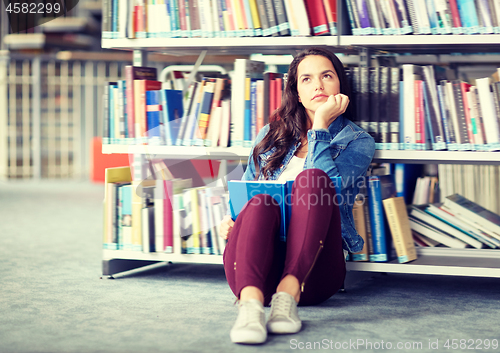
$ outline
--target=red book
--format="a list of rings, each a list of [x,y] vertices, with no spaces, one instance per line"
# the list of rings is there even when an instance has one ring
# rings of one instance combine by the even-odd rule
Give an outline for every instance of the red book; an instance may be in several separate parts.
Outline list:
[[[452,17],[452,21],[453,27],[457,28],[461,28],[462,26],[457,4],[456,0],[449,0],[450,10]]]
[[[277,87],[276,86],[276,79],[272,79],[270,82],[270,93],[269,97],[270,101],[269,108],[269,116],[271,117],[276,109],[277,109],[276,94]]]
[[[337,13],[336,9],[337,5],[336,0],[323,0],[325,11],[326,16],[329,23],[330,32],[332,33],[337,24]]]
[[[328,22],[325,10],[323,3],[323,0],[304,0],[307,11],[308,16],[313,35],[317,36],[320,35],[326,35],[330,34]]]
[[[275,79],[276,83],[276,109],[278,109],[281,105],[282,97],[282,93],[283,79],[279,77]]]
[[[472,85],[465,82],[461,82],[460,85],[461,86],[462,98],[463,102],[466,121],[467,128],[467,132],[469,137],[470,144],[474,144],[474,134],[472,128],[471,114],[470,107],[470,103],[468,99],[467,92],[469,92]]]
[[[264,81],[260,79],[257,83],[256,93],[257,97],[257,104],[256,125],[256,129],[257,135],[264,125]]]
[[[128,137],[132,138],[136,138],[135,129],[135,125],[134,84],[134,80],[143,80],[147,79],[152,80],[157,80],[157,69],[150,67],[142,67],[126,65],[125,69],[126,89],[127,115]]]
[[[186,14],[185,1],[183,0],[181,1],[179,1],[178,5],[180,24],[180,29],[183,31],[187,31]]]
[[[134,84],[135,118],[135,126],[136,138],[138,137],[142,138],[142,143],[147,143],[147,134],[148,126],[147,128],[146,101],[146,91],[161,90],[162,83],[160,81],[144,80],[133,80]]]

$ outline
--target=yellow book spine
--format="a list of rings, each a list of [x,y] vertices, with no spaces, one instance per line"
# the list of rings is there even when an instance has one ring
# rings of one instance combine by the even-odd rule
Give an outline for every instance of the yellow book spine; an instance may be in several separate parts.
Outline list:
[[[366,221],[364,213],[364,205],[363,203],[366,199],[362,200],[356,200],[353,207],[353,216],[356,230],[361,237],[364,241],[364,245],[362,250],[356,253],[352,253],[352,261],[368,261],[369,257],[368,250],[368,242],[366,230]]]
[[[261,28],[260,18],[259,17],[257,5],[256,0],[249,0],[250,9],[252,17],[254,28]]]
[[[240,1],[238,0],[229,0],[232,1],[233,7],[235,13],[233,14],[236,18],[237,23],[238,27],[237,29],[240,30],[244,30],[245,28],[242,9],[241,10]]]
[[[397,256],[400,263],[408,262],[416,259],[416,253],[415,249],[412,239],[410,226],[403,197],[398,197],[394,198],[390,198],[383,200],[383,204],[396,251]]]

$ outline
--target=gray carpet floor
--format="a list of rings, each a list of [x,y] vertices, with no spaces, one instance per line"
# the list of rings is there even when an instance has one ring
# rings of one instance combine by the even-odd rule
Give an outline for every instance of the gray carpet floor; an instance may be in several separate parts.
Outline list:
[[[175,264],[108,279],[101,276],[101,235],[103,186],[81,182],[0,182],[0,352],[237,352],[350,351],[377,352],[389,350],[397,352],[456,352],[460,351],[494,352],[500,349],[486,349],[486,340],[500,340],[498,320],[500,316],[500,280],[494,279],[395,274],[385,275],[365,275],[349,272],[346,292],[337,294],[320,306],[300,308],[303,328],[299,334],[286,336],[269,336],[267,343],[259,346],[234,345],[230,342],[229,331],[237,315],[234,298],[225,280],[223,268],[219,265]],[[456,338],[458,349],[445,349],[445,342]]]

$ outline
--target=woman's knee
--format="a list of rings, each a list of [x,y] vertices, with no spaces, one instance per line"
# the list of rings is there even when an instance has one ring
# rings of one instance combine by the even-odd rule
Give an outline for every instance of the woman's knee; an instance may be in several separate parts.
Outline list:
[[[280,207],[278,202],[273,196],[266,194],[259,194],[254,196],[253,196],[248,202],[247,206],[256,207],[260,208],[264,210],[269,211],[269,209],[276,209],[279,211]]]
[[[314,191],[325,189],[331,189],[335,194],[335,189],[334,184],[332,180],[327,173],[320,169],[307,169],[301,172],[297,177],[294,183],[294,187]]]

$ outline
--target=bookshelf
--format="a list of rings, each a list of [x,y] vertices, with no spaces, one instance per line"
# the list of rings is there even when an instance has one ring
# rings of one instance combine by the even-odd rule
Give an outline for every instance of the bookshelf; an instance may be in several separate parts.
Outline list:
[[[255,38],[190,38],[102,39],[102,47],[110,49],[133,50],[138,59],[136,64],[140,65],[146,53],[151,52],[186,55],[199,53],[205,50],[217,55],[228,55],[261,53],[266,54],[288,54],[312,46],[325,46],[334,47],[337,53],[357,54],[361,52],[369,55],[375,53],[394,53],[409,52],[417,54],[439,54],[440,60],[453,60],[460,56],[448,54],[460,52],[465,54],[482,52],[486,53],[500,53],[500,35],[446,35],[366,36],[339,35],[320,37],[277,37]],[[347,262],[347,269],[353,271],[382,272],[460,276],[493,277],[500,278],[500,251],[485,249],[466,249],[428,248],[416,250],[420,258],[410,263],[402,264],[393,261],[387,263]],[[429,164],[467,164],[500,165],[500,152],[444,151],[427,151],[377,150],[374,157],[374,162]],[[150,253],[110,250],[103,250],[103,275],[111,275],[146,265],[162,262],[180,262],[212,264],[222,264],[222,256]],[[171,159],[192,157],[210,159],[228,160],[237,158],[247,160],[250,148],[217,148],[162,146],[103,145],[102,152],[107,154],[120,153],[162,155]],[[367,64],[366,59],[359,58],[360,65]],[[487,59],[491,61],[494,54],[490,54]],[[407,62],[410,56],[402,56]]]

